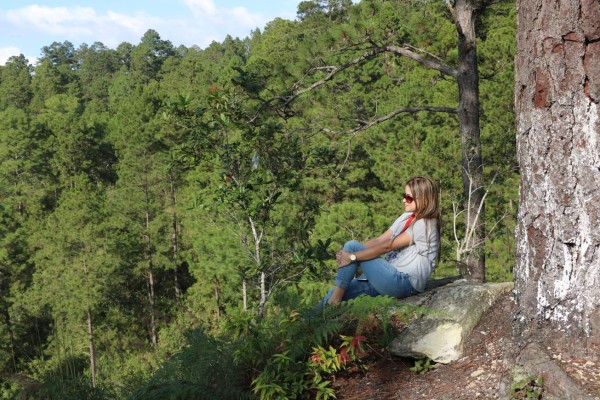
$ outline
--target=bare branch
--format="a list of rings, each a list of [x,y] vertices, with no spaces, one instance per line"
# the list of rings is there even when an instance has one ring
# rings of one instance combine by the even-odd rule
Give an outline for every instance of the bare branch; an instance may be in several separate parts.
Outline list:
[[[455,25],[459,27],[457,15],[455,10],[453,6],[454,2],[453,0],[445,0],[447,7],[452,17],[452,19]]]
[[[458,72],[456,69],[446,65],[434,59],[421,56],[421,55],[414,51],[408,46],[400,46],[390,45],[388,46],[384,46],[385,51],[387,51],[404,56],[418,62],[423,65],[427,67],[438,71],[446,75],[451,76],[456,79],[458,78]],[[426,53],[425,51],[422,52]]]
[[[488,231],[484,238],[480,240],[476,240],[474,233],[480,221],[481,215],[486,198],[490,192],[490,188],[494,185],[496,178],[501,174],[498,170],[494,175],[487,189],[484,193],[479,203],[472,206],[471,202],[473,194],[479,190],[483,190],[483,187],[479,187],[473,188],[471,174],[466,172],[469,179],[469,186],[467,202],[467,206],[461,210],[458,209],[458,203],[453,202],[453,230],[455,240],[457,244],[456,253],[456,257],[462,264],[463,254],[468,254],[475,249],[484,245],[486,239],[491,236],[492,231],[499,225],[500,221],[504,219],[506,213],[494,223],[492,229]],[[464,213],[466,212],[464,232],[464,238],[459,238],[457,230],[457,222],[458,216]],[[476,211],[474,216],[471,215],[471,209],[476,207]]]
[[[441,63],[443,64],[443,60],[439,57],[438,56],[423,49],[415,47],[409,44],[404,44],[404,47],[408,49],[410,49],[418,53],[422,53],[426,54],[430,57],[437,60]]]
[[[255,121],[263,110],[273,103],[278,110],[285,109],[300,96],[321,86],[332,80],[337,74],[353,66],[360,64],[377,56],[382,53],[389,52],[409,58],[425,66],[457,79],[458,73],[456,69],[444,64],[438,57],[432,55],[426,51],[409,45],[399,46],[392,45],[388,46],[375,46],[361,55],[339,66],[318,66],[310,68],[299,81],[298,81],[291,86],[292,94],[287,96],[277,96],[265,101],[250,120],[251,123]],[[326,76],[303,89],[299,89],[300,83],[304,81],[309,74],[318,71],[323,71],[327,72]],[[428,58],[424,56],[418,53],[427,54]],[[446,112],[455,112],[453,111],[443,111]]]
[[[390,113],[386,115],[371,121],[367,122],[360,126],[349,130],[337,132],[326,128],[321,128],[322,131],[329,134],[343,135],[350,134],[354,134],[368,129],[373,126],[394,118],[397,115],[403,113],[414,113],[422,111],[437,112],[448,113],[453,114],[457,114],[457,109],[448,107],[441,107],[421,106],[419,107],[410,107],[397,109]]]
[[[284,101],[279,105],[284,107],[288,105],[301,95],[314,89],[332,80],[335,75],[344,70],[352,66],[359,64],[380,54],[386,51],[386,48],[375,48],[350,61],[339,66],[329,66],[312,68],[311,71],[325,70],[329,72],[324,78],[314,83],[308,87],[297,91],[293,94],[289,96],[281,96],[271,100],[280,100]]]

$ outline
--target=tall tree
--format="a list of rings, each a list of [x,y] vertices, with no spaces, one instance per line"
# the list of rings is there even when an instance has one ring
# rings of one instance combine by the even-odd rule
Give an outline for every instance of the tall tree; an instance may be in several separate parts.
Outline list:
[[[143,36],[138,46],[135,46],[131,54],[131,67],[136,77],[141,83],[145,83],[152,79],[157,79],[162,66],[166,59],[170,56],[175,55],[175,51],[170,41],[161,39],[159,34],[153,30],[148,30]]]
[[[263,121],[252,124],[248,122],[246,110],[248,99],[243,96],[219,91],[214,87],[210,95],[211,105],[208,110],[198,109],[190,98],[182,97],[172,104],[173,120],[185,137],[181,148],[185,158],[210,171],[209,180],[210,184],[203,192],[205,203],[211,203],[237,227],[237,235],[247,254],[241,273],[243,277],[243,297],[246,298],[246,282],[255,276],[259,276],[260,295],[258,315],[264,315],[267,300],[277,285],[281,284],[281,275],[287,276],[295,274],[293,270],[284,271],[282,259],[273,256],[277,251],[272,228],[277,225],[273,210],[283,192],[294,191],[298,184],[298,176],[303,168],[301,155],[298,149],[298,137],[293,134],[283,134],[279,124],[269,121]]]
[[[58,207],[48,218],[45,225],[37,234],[34,240],[36,250],[36,271],[34,275],[34,283],[28,296],[33,299],[31,307],[39,313],[44,312],[44,306],[48,306],[55,324],[54,345],[60,347],[69,342],[73,347],[59,349],[57,354],[66,350],[75,354],[85,353],[86,343],[92,382],[92,386],[96,386],[98,357],[96,349],[95,315],[104,313],[103,308],[117,280],[111,279],[118,264],[111,249],[109,232],[106,228],[107,216],[102,188],[91,182],[84,175],[80,175],[75,183],[62,194]]]
[[[23,55],[10,57],[5,65],[1,70],[0,79],[0,111],[10,106],[23,109],[28,106],[32,96],[31,84],[32,76],[32,68],[27,59]]]
[[[46,100],[52,96],[58,94],[67,94],[72,96],[79,97],[80,88],[76,72],[79,68],[78,60],[76,56],[74,47],[72,43],[66,41],[63,43],[54,42],[49,46],[42,47],[42,55],[38,61],[32,83],[33,90],[32,107],[37,110],[43,107]]]
[[[48,134],[47,146],[53,151],[53,157],[51,161],[51,165],[62,187],[72,186],[79,174],[83,172],[94,181],[112,181],[113,177],[113,167],[114,157],[112,148],[107,144],[105,138],[106,133],[103,124],[96,124],[92,121],[86,121],[81,118],[83,108],[78,98],[64,94],[58,94],[47,99],[43,110],[38,119],[42,122]]]
[[[80,67],[78,71],[82,89],[82,102],[85,107],[87,112],[99,113],[106,112],[108,108],[108,89],[112,78],[119,66],[117,52],[108,48],[101,43],[97,42],[90,46],[82,45],[77,51],[77,55]]]
[[[596,344],[600,342],[600,250],[600,148],[598,139],[600,135],[600,3],[596,0],[577,0],[566,2],[549,2],[541,0],[519,0],[518,5],[518,22],[515,97],[518,155],[521,172],[520,201],[517,235],[517,263],[515,271],[515,284],[521,309],[530,323],[554,327],[571,334],[594,338]]]
[[[0,346],[10,355],[12,368],[19,364],[21,358],[31,357],[30,348],[31,342],[27,338],[27,319],[21,307],[15,305],[30,284],[33,270],[32,252],[29,245],[29,238],[35,229],[37,219],[41,217],[43,208],[46,204],[49,178],[48,169],[49,153],[45,147],[38,128],[31,120],[26,111],[12,106],[0,112],[0,197],[2,205],[0,207],[0,281],[0,320],[4,324],[1,329],[6,333],[1,335]]]
[[[117,226],[129,238],[130,266],[134,268],[135,274],[145,280],[147,303],[143,308],[146,312],[142,317],[146,322],[151,341],[154,345],[158,345],[159,311],[159,299],[164,304],[168,303],[166,298],[160,299],[159,286],[159,279],[170,266],[169,256],[173,256],[172,228],[177,214],[167,214],[168,203],[173,204],[173,193],[165,173],[169,164],[168,150],[160,135],[161,128],[157,114],[159,102],[157,95],[158,86],[155,81],[143,87],[127,75],[123,75],[114,81],[111,91],[114,96],[111,100],[110,109],[114,114],[110,124],[110,136],[117,153],[119,161],[116,167],[118,178],[111,196],[113,207],[118,211],[114,213]]]
[[[387,115],[377,107],[365,107],[364,103],[346,104],[354,110],[343,112],[350,114],[341,129],[332,129],[322,120],[318,126],[333,135],[353,135],[404,114],[416,115],[420,112],[441,113],[457,116],[462,156],[461,164],[464,199],[464,234],[461,240],[465,241],[468,249],[457,262],[466,278],[476,281],[485,281],[485,195],[483,162],[481,153],[479,81],[476,20],[494,1],[455,0],[446,0],[446,12],[454,28],[456,36],[455,49],[435,47],[435,39],[444,40],[442,34],[419,41],[419,35],[411,36],[410,26],[400,23],[398,16],[414,13],[415,9],[434,10],[430,14],[441,26],[438,30],[443,31],[445,22],[439,19],[440,5],[436,2],[363,2],[356,6],[361,17],[356,20],[353,34],[350,29],[337,35],[335,47],[340,49],[331,56],[315,53],[306,74],[289,86],[287,94],[269,100],[286,118],[294,115],[289,106],[300,96],[327,84],[344,91],[344,83],[351,87],[352,74],[347,71],[359,68],[362,74],[353,78],[358,81],[363,80],[370,83],[378,78],[369,68],[369,63],[378,58],[389,64],[389,54],[408,61],[435,72],[430,76],[431,81],[444,83],[447,78],[456,84],[456,106],[446,106],[447,98],[441,102],[433,96],[425,100],[422,92],[408,105],[404,99],[398,99],[396,104],[387,106]],[[332,2],[303,2],[300,11],[303,22],[315,18],[323,19],[323,14],[330,9],[343,20],[349,13],[340,11],[350,6],[347,2],[340,2],[336,7],[332,7]],[[403,75],[394,81],[400,86],[407,80]],[[350,76],[343,84],[339,77],[345,74]],[[332,53],[328,47],[323,53]],[[442,54],[436,55],[436,50],[442,50]],[[375,22],[370,23],[369,13]],[[394,91],[394,84],[387,86]],[[341,107],[336,106],[338,114]]]

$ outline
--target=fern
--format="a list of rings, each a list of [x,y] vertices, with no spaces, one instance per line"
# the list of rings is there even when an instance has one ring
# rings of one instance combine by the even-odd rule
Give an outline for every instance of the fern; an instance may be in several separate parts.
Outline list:
[[[306,390],[322,390],[316,396],[325,394],[329,399],[331,390],[323,381],[324,388],[315,389],[314,382],[309,382],[310,376],[306,363],[308,356],[314,348],[327,346],[339,338],[342,333],[353,335],[360,329],[364,329],[365,321],[369,320],[371,339],[386,342],[391,338],[389,319],[391,314],[388,310],[393,306],[398,306],[396,299],[383,297],[360,297],[353,300],[322,308],[312,308],[299,311],[289,309],[252,328],[256,334],[254,342],[248,342],[249,346],[256,350],[258,342],[262,342],[262,360],[267,360],[263,366],[254,365],[261,372],[253,382],[253,391],[262,399],[297,399],[307,396]],[[266,349],[270,354],[264,353]],[[375,319],[376,323],[371,322]]]
[[[389,322],[392,308],[398,313],[398,306],[407,319],[423,311],[416,306],[399,305],[395,299],[385,297],[362,297],[336,305],[319,308],[294,309],[288,305],[271,311],[266,318],[256,320],[248,317],[248,313],[230,314],[222,336],[211,336],[199,328],[186,335],[187,346],[163,365],[156,375],[132,398],[136,400],[216,399],[300,399],[315,394],[324,398],[332,398],[331,390],[323,380],[323,387],[317,386],[310,375],[307,361],[314,348],[335,346],[341,335],[355,336],[360,330],[372,342],[386,343],[391,335]]]
[[[93,387],[89,377],[78,376],[70,378],[53,381],[49,381],[43,384],[35,394],[35,398],[44,399],[78,400],[82,399],[97,400],[107,400],[115,398],[115,394],[110,388],[100,385]]]
[[[204,331],[198,329],[186,334],[187,347],[167,361],[149,382],[131,398],[139,400],[178,399],[249,399],[254,398],[249,391],[245,371],[234,364],[233,353],[237,342],[228,338],[221,339],[206,335]]]

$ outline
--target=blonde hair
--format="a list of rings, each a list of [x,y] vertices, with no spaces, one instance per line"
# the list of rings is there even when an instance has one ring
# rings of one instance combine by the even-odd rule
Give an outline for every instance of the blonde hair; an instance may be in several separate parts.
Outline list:
[[[416,205],[415,218],[418,219],[431,219],[435,221],[438,232],[441,228],[441,213],[439,203],[439,194],[437,186],[432,179],[422,176],[416,176],[411,178],[410,178],[406,184],[410,189]]]

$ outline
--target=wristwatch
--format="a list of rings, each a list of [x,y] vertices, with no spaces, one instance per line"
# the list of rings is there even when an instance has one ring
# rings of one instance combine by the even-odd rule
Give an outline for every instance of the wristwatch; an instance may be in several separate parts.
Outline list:
[[[355,254],[353,253],[351,253],[350,256],[350,260],[353,262],[357,260],[357,258]]]

